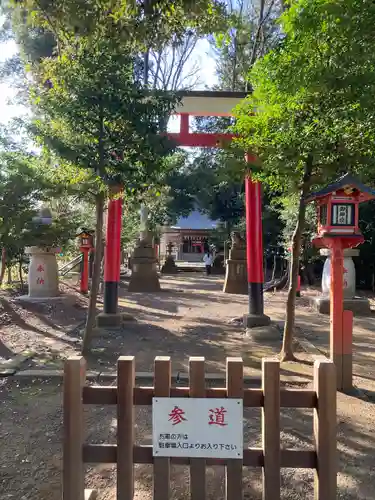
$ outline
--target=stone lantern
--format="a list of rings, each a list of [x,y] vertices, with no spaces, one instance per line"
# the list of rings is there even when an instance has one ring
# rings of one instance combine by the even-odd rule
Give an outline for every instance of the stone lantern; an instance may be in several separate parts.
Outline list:
[[[178,269],[175,263],[175,261],[172,254],[174,246],[173,242],[170,241],[167,246],[167,256],[165,261],[161,269],[161,273],[164,274],[176,274],[178,273]]]
[[[226,262],[226,272],[223,290],[224,293],[237,294],[247,294],[248,292],[247,274],[246,263],[246,243],[239,233],[240,232],[232,232],[231,236],[232,242],[231,249],[229,252],[229,257]]]
[[[56,254],[60,252],[59,248],[44,246],[38,246],[25,247],[25,253],[29,255],[30,259],[28,277],[28,294],[27,298],[34,300],[44,300],[47,298],[55,298],[59,296],[58,268],[56,258]],[[33,222],[48,225],[52,224],[52,215],[49,208],[43,207],[40,211],[39,216],[33,218]]]

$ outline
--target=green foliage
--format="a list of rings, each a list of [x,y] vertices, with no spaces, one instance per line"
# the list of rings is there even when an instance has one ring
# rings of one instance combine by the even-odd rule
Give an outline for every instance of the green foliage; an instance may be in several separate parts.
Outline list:
[[[79,224],[79,220],[74,212],[66,213],[55,219],[51,226],[47,226],[33,223],[32,219],[36,216],[42,203],[49,202],[51,195],[54,191],[54,187],[43,175],[39,166],[39,157],[19,152],[3,151],[0,155],[0,248],[6,248],[8,264],[15,259],[19,260],[23,257],[25,247],[34,245],[57,246],[66,246],[75,235]]]
[[[132,200],[125,200],[123,213],[123,217],[121,237],[121,245],[125,250],[129,251],[133,249],[136,242],[139,237],[140,233],[140,219],[139,206],[133,203],[132,204]]]
[[[360,228],[366,241],[360,246],[360,256],[355,259],[356,267],[356,273],[357,287],[371,289],[375,292],[375,267],[374,263],[375,247],[375,204],[374,199],[368,202],[360,205],[359,218],[359,222]]]
[[[225,3],[215,0],[201,0],[195,1],[177,0],[172,2],[165,0],[143,2],[120,0],[56,0],[52,3],[48,0],[19,0],[10,2],[15,10],[20,10],[27,15],[26,22],[33,26],[38,26],[49,31],[56,37],[57,47],[70,42],[78,36],[82,36],[97,40],[104,37],[115,38],[133,47],[144,48],[159,47],[165,44],[174,36],[183,35],[187,26],[194,29],[199,33],[206,33],[221,29],[225,20]]]
[[[64,216],[58,218],[54,217],[51,224],[45,224],[31,220],[28,220],[23,231],[23,238],[26,243],[27,241],[27,246],[56,247],[61,249],[61,251],[66,250],[66,247],[70,240],[74,240],[80,223],[80,221],[77,214],[71,213],[71,217]]]
[[[187,216],[192,210],[197,208],[207,213],[211,219],[226,222],[232,228],[239,221],[243,214],[244,203],[243,198],[243,182],[235,182],[229,177],[225,175],[225,165],[220,164],[220,156],[209,151],[201,151],[203,152],[182,170],[174,172],[168,177],[167,182],[170,187],[171,198],[168,208],[169,217],[173,220],[181,215]]]
[[[235,131],[242,138],[239,142],[246,150],[256,155],[258,160],[251,166],[253,175],[265,181],[272,189],[280,191],[285,197],[299,192],[297,222],[293,233],[290,272],[290,283],[287,301],[283,343],[281,360],[294,360],[292,342],[295,320],[295,299],[298,278],[301,244],[303,237],[306,214],[305,198],[312,186],[322,184],[348,170],[356,172],[374,168],[375,114],[374,94],[375,86],[373,40],[373,27],[375,19],[375,7],[374,3],[355,0],[295,0],[281,18],[281,27],[285,35],[278,47],[256,63],[249,74],[253,93],[238,110]]]
[[[172,146],[167,139],[159,136],[159,124],[172,109],[176,101],[176,97],[160,93],[146,96],[133,76],[134,60],[123,45],[114,40],[103,39],[93,44],[86,38],[81,37],[74,47],[66,48],[60,57],[43,61],[38,79],[42,82],[48,82],[47,87],[39,86],[34,89],[34,102],[39,112],[39,118],[35,123],[35,131],[40,141],[64,160],[77,166],[89,169],[106,183],[119,183],[126,180],[125,187],[130,192],[148,185],[153,179],[153,173],[162,168],[164,156],[172,151]]]
[[[290,250],[293,232],[297,223],[298,215],[298,195],[295,193],[288,196],[281,197],[275,200],[280,219],[283,225],[280,238],[279,243],[283,247],[285,252],[289,252]],[[316,234],[317,226],[316,210],[313,204],[309,204],[306,208],[306,219],[304,229],[302,236],[301,249],[301,256],[304,262],[310,262],[319,258],[319,254],[316,248],[312,246],[312,240]]]
[[[299,189],[306,160],[309,156],[312,163],[312,178],[315,183],[322,183],[331,177],[348,170],[357,171],[369,166],[373,166],[374,122],[375,117],[373,96],[375,85],[372,31],[370,27],[375,19],[375,7],[371,4],[363,10],[363,2],[334,0],[299,0],[282,16],[281,24],[285,37],[278,48],[257,62],[250,74],[254,92],[239,109],[236,130],[243,138],[242,145],[257,155],[261,162],[262,168],[253,167],[260,177],[272,186],[287,192]]]

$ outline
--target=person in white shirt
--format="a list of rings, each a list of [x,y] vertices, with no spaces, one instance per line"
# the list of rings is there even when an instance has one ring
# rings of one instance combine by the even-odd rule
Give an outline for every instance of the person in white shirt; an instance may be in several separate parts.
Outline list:
[[[212,259],[212,257],[210,253],[208,252],[204,254],[203,261],[205,265],[207,275],[211,275]]]

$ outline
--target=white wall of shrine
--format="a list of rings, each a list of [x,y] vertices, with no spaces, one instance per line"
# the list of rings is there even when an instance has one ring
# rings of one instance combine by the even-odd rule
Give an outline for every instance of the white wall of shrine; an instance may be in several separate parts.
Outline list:
[[[160,244],[160,257],[162,261],[168,253],[168,245],[171,241],[173,245],[172,254],[175,260],[186,262],[202,262],[204,253],[204,248],[209,235],[209,231],[201,231],[193,233],[187,232],[183,230],[177,229],[166,228],[161,235]]]

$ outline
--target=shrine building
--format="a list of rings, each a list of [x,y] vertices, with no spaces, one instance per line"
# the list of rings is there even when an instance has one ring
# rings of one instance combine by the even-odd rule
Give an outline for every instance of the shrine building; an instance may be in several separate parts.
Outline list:
[[[194,209],[187,217],[180,217],[174,225],[165,227],[163,230],[160,241],[160,256],[163,260],[167,254],[167,248],[169,243],[173,243],[172,255],[177,262],[202,262],[203,256],[208,246],[210,233],[217,227],[218,222],[212,220],[206,215]]]

